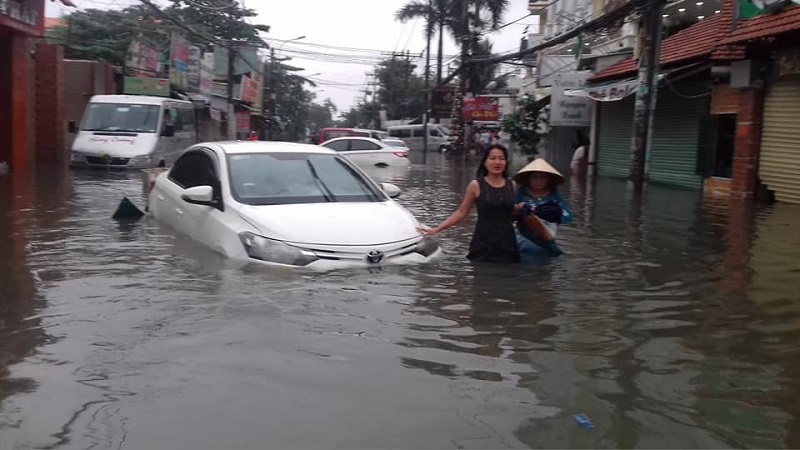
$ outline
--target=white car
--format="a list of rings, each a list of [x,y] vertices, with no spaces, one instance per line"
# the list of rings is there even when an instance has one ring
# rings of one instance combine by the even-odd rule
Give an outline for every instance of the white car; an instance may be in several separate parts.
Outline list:
[[[363,137],[342,137],[329,140],[320,145],[331,149],[345,156],[353,162],[363,168],[376,166],[380,167],[393,166],[409,166],[408,151],[392,147],[376,139]]]
[[[228,257],[260,264],[328,269],[345,266],[374,266],[384,264],[409,264],[427,262],[441,254],[438,242],[430,237],[424,237],[416,230],[420,225],[413,215],[392,199],[400,194],[399,187],[387,183],[377,184],[350,161],[330,150],[316,145],[257,141],[200,143],[187,149],[172,168],[157,177],[148,196],[148,210],[152,217]]]
[[[380,141],[385,144],[394,148],[408,152],[410,149],[406,143],[402,140],[398,138],[387,137]]]

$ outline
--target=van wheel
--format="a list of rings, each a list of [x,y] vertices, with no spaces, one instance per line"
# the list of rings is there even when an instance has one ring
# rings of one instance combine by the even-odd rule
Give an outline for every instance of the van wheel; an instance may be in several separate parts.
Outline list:
[[[165,168],[166,166],[165,160],[162,159],[159,163],[157,167],[160,168]]]

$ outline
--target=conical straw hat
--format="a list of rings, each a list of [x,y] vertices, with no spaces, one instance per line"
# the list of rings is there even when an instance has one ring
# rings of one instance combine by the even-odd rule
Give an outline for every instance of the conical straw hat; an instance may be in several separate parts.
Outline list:
[[[564,177],[551,165],[543,159],[539,158],[531,162],[518,171],[512,178],[519,184],[524,184],[523,182],[531,172],[541,172],[553,175],[557,185],[564,181]]]

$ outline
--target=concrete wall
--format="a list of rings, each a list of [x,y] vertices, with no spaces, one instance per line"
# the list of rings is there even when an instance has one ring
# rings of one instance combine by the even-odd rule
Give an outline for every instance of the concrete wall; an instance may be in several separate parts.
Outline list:
[[[106,63],[95,61],[71,60],[65,60],[63,65],[64,79],[64,117],[65,123],[73,121],[79,124],[86,106],[93,95],[108,94],[113,94],[117,92],[112,66]],[[65,131],[64,146],[70,149],[75,136]]]

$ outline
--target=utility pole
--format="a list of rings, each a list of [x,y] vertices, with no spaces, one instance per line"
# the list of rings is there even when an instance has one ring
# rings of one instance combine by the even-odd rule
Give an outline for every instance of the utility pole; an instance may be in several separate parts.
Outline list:
[[[226,114],[228,117],[227,136],[229,140],[235,140],[237,127],[233,95],[235,48],[231,41],[228,50],[227,73],[227,101],[228,109]]]
[[[270,58],[268,74],[268,99],[266,102],[267,106],[266,115],[267,121],[266,140],[273,140],[273,133],[275,110],[275,87],[274,83],[275,77],[275,51],[274,47],[270,47]]]
[[[454,146],[456,151],[460,151],[466,153],[466,137],[465,122],[463,116],[464,97],[465,97],[467,85],[467,72],[466,67],[469,54],[469,42],[468,3],[466,0],[461,0],[462,5],[461,18],[462,22],[461,55],[461,70],[459,78],[459,84],[453,107],[457,134],[457,138]]]
[[[634,0],[635,6],[641,17],[641,23],[644,30],[643,48],[639,51],[638,72],[638,86],[635,99],[634,121],[629,172],[629,180],[632,184],[635,193],[642,193],[646,176],[646,166],[648,139],[652,125],[653,114],[657,92],[657,82],[659,62],[659,52],[662,28],[661,24],[663,7],[666,0]]]
[[[433,15],[432,10],[433,7],[432,0],[428,0],[428,15],[426,33],[426,51],[425,74],[425,108],[423,114],[423,159],[427,153],[428,139],[428,124],[431,111],[430,71],[430,61],[431,35]]]

